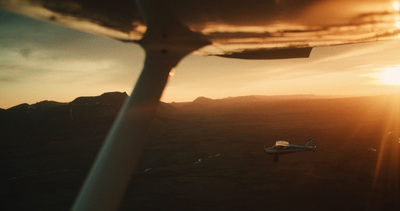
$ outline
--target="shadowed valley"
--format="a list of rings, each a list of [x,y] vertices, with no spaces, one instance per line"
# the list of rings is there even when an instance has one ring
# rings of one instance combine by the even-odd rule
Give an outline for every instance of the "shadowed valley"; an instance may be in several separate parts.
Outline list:
[[[385,96],[338,98],[326,98],[310,95],[297,96],[255,96],[235,97],[215,100],[202,97],[188,103],[161,103],[158,115],[154,122],[152,131],[134,175],[121,210],[243,210],[281,209],[286,210],[392,210],[399,209],[400,188],[399,184],[400,142],[400,96]],[[80,97],[69,103],[45,101],[30,105],[24,104],[5,110],[0,110],[0,169],[1,173],[0,192],[0,210],[69,210],[112,123],[127,95],[115,92],[95,97]],[[293,144],[304,145],[309,138],[313,138],[317,146],[317,152],[306,152],[281,156],[279,163],[274,163],[271,157],[262,152],[265,146],[270,147],[278,140],[286,140]]]

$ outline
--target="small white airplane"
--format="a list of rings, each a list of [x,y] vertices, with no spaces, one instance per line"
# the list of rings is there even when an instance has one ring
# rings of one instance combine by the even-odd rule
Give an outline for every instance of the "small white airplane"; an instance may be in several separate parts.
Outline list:
[[[312,150],[314,153],[316,149],[316,146],[313,140],[314,139],[309,139],[305,145],[306,146],[302,146],[290,144],[289,143],[288,141],[281,141],[283,140],[276,141],[275,145],[274,146],[269,148],[265,148],[264,151],[269,155],[274,155],[273,161],[276,162],[280,161],[279,160],[279,155],[293,153],[299,152]]]

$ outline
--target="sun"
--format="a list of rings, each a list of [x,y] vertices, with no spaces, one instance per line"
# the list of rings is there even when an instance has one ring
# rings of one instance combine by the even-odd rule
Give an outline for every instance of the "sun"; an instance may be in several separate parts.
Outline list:
[[[388,68],[383,72],[379,74],[379,77],[382,83],[388,85],[400,85],[400,67],[391,67],[393,68]]]
[[[394,1],[393,4],[393,8],[395,11],[399,11],[400,9],[400,5],[399,1]]]

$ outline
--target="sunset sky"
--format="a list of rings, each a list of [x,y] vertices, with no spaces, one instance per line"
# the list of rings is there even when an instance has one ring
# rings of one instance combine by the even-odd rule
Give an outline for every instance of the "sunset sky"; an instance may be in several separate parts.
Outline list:
[[[139,45],[128,44],[107,38],[99,37],[57,25],[28,18],[0,10],[0,108],[8,108],[23,103],[31,104],[44,100],[52,100],[62,102],[68,102],[79,96],[95,96],[105,92],[118,91],[130,93],[143,66],[144,52]],[[181,101],[191,101],[200,96],[212,98],[222,98],[231,96],[260,95],[312,94],[323,95],[373,95],[397,92],[400,90],[400,58],[399,54],[400,40],[330,47],[314,48],[309,59],[263,60],[249,60],[231,59],[212,56],[208,57],[191,55],[182,60],[167,87],[162,98],[164,102]]]

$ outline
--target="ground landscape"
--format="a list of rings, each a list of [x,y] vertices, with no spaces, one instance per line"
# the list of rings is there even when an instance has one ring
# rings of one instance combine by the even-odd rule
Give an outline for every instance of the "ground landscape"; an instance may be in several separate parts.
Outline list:
[[[121,210],[333,210],[400,210],[400,96],[386,96],[333,98],[308,95],[296,96],[255,96],[235,97],[216,100],[201,97],[190,103],[162,103],[151,134],[132,180]],[[127,95],[115,92],[95,97],[80,97],[69,103],[46,101],[31,105],[24,104],[5,110],[0,110],[0,210],[69,210],[102,143],[113,120]],[[274,163],[271,156],[266,155],[263,151],[264,146],[272,146],[276,140],[286,140],[294,144],[305,144],[310,137],[317,143],[317,151],[281,156],[279,163]]]

